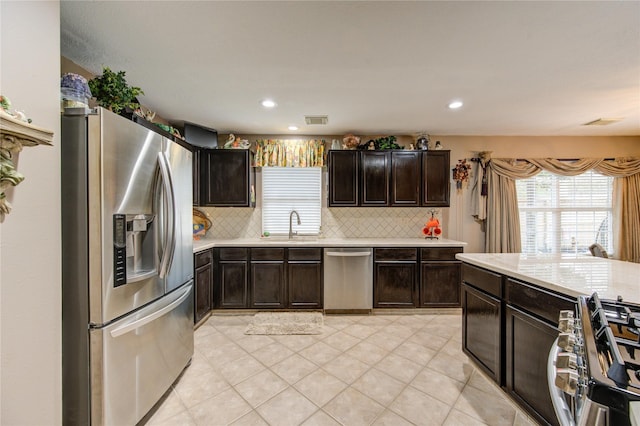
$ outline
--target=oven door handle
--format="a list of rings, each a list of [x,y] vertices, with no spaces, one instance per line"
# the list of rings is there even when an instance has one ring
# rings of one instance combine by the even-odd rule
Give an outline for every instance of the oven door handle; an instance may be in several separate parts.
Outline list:
[[[559,348],[557,344],[559,339],[555,339],[549,352],[547,367],[547,378],[549,391],[555,413],[560,426],[575,426],[576,424],[571,409],[568,405],[564,397],[564,392],[555,386],[555,377],[556,373],[555,364],[556,359]]]

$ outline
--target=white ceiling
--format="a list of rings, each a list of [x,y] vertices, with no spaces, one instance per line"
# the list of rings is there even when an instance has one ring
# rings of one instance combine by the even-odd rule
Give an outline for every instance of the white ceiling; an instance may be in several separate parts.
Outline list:
[[[436,135],[640,135],[640,1],[435,2],[365,1],[222,2],[218,1],[164,2],[63,1],[61,5],[61,54],[97,75],[105,65],[116,71],[125,69],[128,82],[145,90],[139,100],[173,123],[188,121],[217,129],[220,133],[263,134],[411,134],[423,131]],[[305,126],[304,115],[329,115],[327,126]],[[582,126],[597,118],[622,118],[620,122],[606,126]],[[258,101],[271,97],[279,104],[274,110],[265,110]],[[450,111],[446,105],[453,99],[463,99],[464,107]],[[301,129],[295,132],[286,130],[293,123]]]

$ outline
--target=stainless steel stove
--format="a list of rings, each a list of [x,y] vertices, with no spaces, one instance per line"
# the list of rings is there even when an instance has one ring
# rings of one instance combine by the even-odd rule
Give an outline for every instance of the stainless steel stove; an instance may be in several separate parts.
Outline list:
[[[571,311],[561,311],[559,321],[559,336],[550,353],[548,367],[549,389],[560,426],[582,425],[623,426],[640,424],[640,305],[617,300],[600,300],[595,293],[591,296],[579,296],[575,313]]]

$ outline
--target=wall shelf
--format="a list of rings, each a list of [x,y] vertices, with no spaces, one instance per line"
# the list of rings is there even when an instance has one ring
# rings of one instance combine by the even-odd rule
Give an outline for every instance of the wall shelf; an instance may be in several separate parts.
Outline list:
[[[21,151],[24,147],[31,147],[41,145],[52,145],[53,136],[53,132],[36,126],[23,121],[16,118],[0,109],[0,215],[8,214],[11,210],[11,205],[7,200],[4,191],[11,186],[17,186],[25,177],[18,172],[13,161],[15,155]]]

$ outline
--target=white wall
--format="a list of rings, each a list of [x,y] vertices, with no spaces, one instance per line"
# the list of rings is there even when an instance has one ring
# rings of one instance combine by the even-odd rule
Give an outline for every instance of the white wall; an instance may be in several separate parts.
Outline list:
[[[35,125],[55,131],[54,145],[25,148],[19,155],[18,171],[27,177],[17,188],[8,193],[14,209],[0,224],[0,425],[61,425],[61,340],[60,159],[59,139],[60,127],[59,99],[60,55],[59,40],[60,36],[59,1],[22,2],[1,0],[0,5],[0,93],[10,98],[15,108],[25,112]]]

